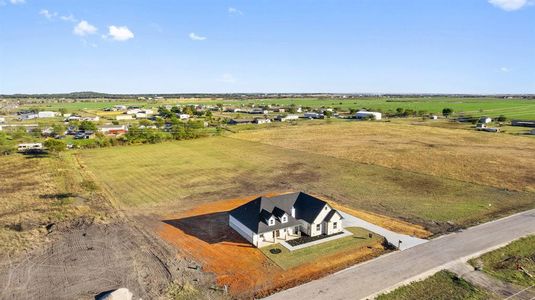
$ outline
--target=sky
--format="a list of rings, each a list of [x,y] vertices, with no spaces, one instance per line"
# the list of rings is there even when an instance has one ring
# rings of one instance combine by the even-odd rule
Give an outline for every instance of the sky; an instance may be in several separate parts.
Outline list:
[[[398,93],[535,93],[535,0],[220,0],[216,1],[200,0],[0,0],[0,94],[90,91],[112,93],[244,93],[269,92]]]

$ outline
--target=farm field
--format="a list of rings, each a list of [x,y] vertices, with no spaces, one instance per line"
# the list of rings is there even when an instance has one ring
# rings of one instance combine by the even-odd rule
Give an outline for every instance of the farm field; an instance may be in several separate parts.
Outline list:
[[[202,265],[203,271],[215,274],[217,284],[221,286],[228,285],[231,296],[244,299],[265,296],[275,290],[292,287],[298,284],[318,278],[356,263],[370,259],[380,255],[385,252],[378,236],[374,238],[362,240],[351,237],[342,238],[344,242],[339,245],[334,241],[311,247],[318,251],[314,254],[305,249],[295,251],[302,254],[299,261],[283,264],[287,268],[282,268],[271,260],[259,249],[251,245],[236,232],[227,225],[228,217],[228,211],[257,197],[249,196],[234,199],[211,202],[177,214],[168,214],[160,218],[164,221],[152,225],[161,237],[175,247],[183,257],[189,257]],[[355,229],[357,235],[367,234],[367,230]],[[324,259],[313,259],[320,254]],[[288,254],[279,254],[284,256]]]
[[[485,254],[479,258],[470,260],[470,263],[475,266],[481,266],[484,272],[500,280],[526,287],[535,286],[535,280],[534,275],[535,271],[535,237],[534,235],[515,241],[504,247]]]
[[[418,111],[422,110],[430,113],[441,114],[442,109],[447,107],[453,109],[455,114],[462,114],[478,116],[486,115],[492,117],[504,115],[509,119],[535,119],[535,100],[491,98],[452,98],[448,97],[418,98],[372,98],[340,99],[316,98],[284,98],[250,99],[239,100],[235,99],[169,99],[148,101],[127,99],[96,102],[90,101],[70,103],[31,104],[22,106],[27,108],[36,107],[47,109],[55,109],[64,108],[71,112],[83,109],[94,110],[112,106],[116,104],[135,105],[149,107],[155,107],[166,104],[179,104],[183,105],[198,104],[214,105],[220,103],[225,105],[238,106],[248,104],[267,105],[271,104],[285,106],[293,104],[297,106],[318,108],[323,107],[335,107],[347,110],[351,108],[359,109],[364,108],[385,111],[394,111],[398,108],[411,109]]]
[[[413,283],[409,285],[403,286],[389,293],[377,296],[377,300],[465,300],[463,299],[479,300],[496,299],[492,295],[478,288],[466,281],[458,278],[453,274],[447,271],[442,271],[422,281]]]
[[[535,206],[534,193],[509,191],[497,188],[434,176],[362,163],[325,154],[318,154],[307,151],[290,149],[227,137],[212,137],[189,141],[79,151],[76,156],[84,169],[90,173],[99,186],[103,187],[116,206],[133,214],[147,213],[156,211],[181,212],[201,204],[223,199],[242,197],[247,195],[286,191],[302,191],[333,200],[346,207],[385,215],[425,226],[432,233],[442,233],[452,226],[465,226]]]
[[[232,136],[234,138],[261,143],[282,148],[295,150],[305,153],[314,153],[360,163],[379,165],[385,167],[458,180],[510,190],[535,191],[535,155],[535,138],[462,130],[410,125],[397,122],[392,124],[385,122],[353,122],[349,121],[313,126],[291,126],[274,130],[254,130],[244,131]]]

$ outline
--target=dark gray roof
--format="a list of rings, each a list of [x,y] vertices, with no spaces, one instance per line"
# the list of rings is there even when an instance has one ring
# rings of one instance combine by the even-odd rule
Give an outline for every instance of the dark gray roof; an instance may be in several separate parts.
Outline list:
[[[330,222],[331,220],[338,212],[337,210],[332,209],[325,217],[323,221],[326,222]],[[344,216],[340,215],[341,219],[343,219],[343,217]]]
[[[313,222],[322,209],[327,203],[324,201],[307,194],[300,192],[295,193],[285,194],[273,197],[259,197],[231,211],[230,215],[239,221],[255,233],[262,233],[272,231],[278,229],[294,226],[299,224],[298,220],[302,219],[309,223]],[[273,214],[276,218],[275,225],[270,226],[266,223]],[[288,222],[281,224],[279,219],[285,212],[288,216]],[[291,210],[293,206],[296,211],[296,217],[291,217]]]

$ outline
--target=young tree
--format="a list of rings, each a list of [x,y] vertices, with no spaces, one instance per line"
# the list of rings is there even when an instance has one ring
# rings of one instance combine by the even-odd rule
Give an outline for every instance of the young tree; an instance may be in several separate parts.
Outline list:
[[[46,139],[44,143],[44,147],[46,147],[50,152],[57,153],[61,152],[66,150],[66,145],[65,141],[61,140],[53,139]]]
[[[79,130],[90,131],[95,131],[97,128],[96,124],[90,121],[81,121],[79,127],[78,125]]]
[[[444,108],[442,111],[442,115],[447,118],[453,113],[453,109],[449,108]]]

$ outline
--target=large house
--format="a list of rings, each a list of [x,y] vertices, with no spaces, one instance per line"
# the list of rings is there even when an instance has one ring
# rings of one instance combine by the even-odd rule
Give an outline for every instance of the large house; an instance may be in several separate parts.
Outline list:
[[[355,114],[355,118],[358,119],[366,119],[371,118],[375,120],[381,120],[382,118],[382,114],[379,112],[373,112],[361,110],[356,113]]]
[[[343,231],[342,216],[338,211],[334,209],[326,202],[317,198],[302,192],[298,192],[271,197],[259,197],[229,212],[229,226],[236,231],[256,247],[261,247],[280,242],[298,238],[303,234],[313,237],[321,235],[331,235]]]

